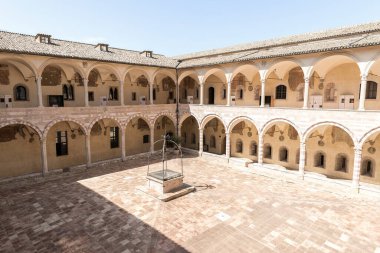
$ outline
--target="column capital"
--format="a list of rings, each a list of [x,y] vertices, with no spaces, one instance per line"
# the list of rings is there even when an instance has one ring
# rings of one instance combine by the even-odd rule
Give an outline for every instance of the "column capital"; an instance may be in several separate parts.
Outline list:
[[[39,139],[41,144],[46,144],[47,140],[47,138],[46,137],[42,137]]]
[[[42,80],[42,76],[37,76],[35,77],[36,81],[41,81]]]
[[[361,77],[361,81],[367,81],[367,74],[362,74]]]
[[[305,83],[309,83],[310,79],[307,77],[304,78]]]
[[[355,155],[361,155],[362,153],[362,148],[354,148],[354,151]]]
[[[266,79],[265,78],[261,78],[260,81],[262,84],[265,83]]]

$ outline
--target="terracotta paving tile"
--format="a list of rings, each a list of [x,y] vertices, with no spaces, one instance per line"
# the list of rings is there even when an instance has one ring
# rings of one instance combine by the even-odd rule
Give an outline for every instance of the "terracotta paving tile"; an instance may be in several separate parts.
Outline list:
[[[62,174],[53,173],[42,179],[18,181],[0,184],[0,252],[182,252],[373,252],[380,247],[380,201],[364,195],[351,195],[331,186],[301,181],[296,182],[262,176],[240,169],[192,157],[184,159],[185,182],[196,186],[197,191],[169,202],[162,202],[135,189],[145,184],[146,165],[144,159],[137,159],[124,162],[115,162],[95,166],[88,170],[80,170]]]

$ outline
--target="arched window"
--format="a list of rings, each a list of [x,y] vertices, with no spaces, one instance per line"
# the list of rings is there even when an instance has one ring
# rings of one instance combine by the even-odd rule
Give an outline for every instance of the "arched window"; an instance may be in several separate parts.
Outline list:
[[[236,143],[236,153],[243,153],[243,144],[242,140],[238,139]]]
[[[112,96],[114,96],[113,89],[111,86],[109,89],[109,95],[108,99],[111,100],[113,100],[114,97]]]
[[[338,154],[336,157],[335,169],[336,171],[347,172],[348,170],[348,162],[347,155],[343,154]]]
[[[369,81],[367,82],[366,93],[366,99],[376,99],[377,95],[377,83],[373,81]]]
[[[74,100],[74,89],[73,85],[69,85],[68,90],[68,100]]]
[[[67,84],[63,85],[63,98],[64,100],[68,100],[69,94],[69,90],[67,85],[65,85]]]
[[[363,160],[361,168],[361,175],[363,176],[374,177],[375,175],[375,164],[373,160],[369,158],[367,158]]]
[[[264,158],[271,159],[272,157],[272,149],[271,145],[267,144],[264,146]]]
[[[27,95],[27,91],[26,87],[25,87],[21,85],[17,85],[15,88],[15,100],[18,101],[26,101],[28,99]]]
[[[210,140],[210,147],[212,148],[216,148],[216,139],[214,135],[211,135]]]
[[[257,144],[254,140],[252,143],[251,141],[250,148],[250,155],[253,156],[257,156]]]
[[[191,142],[192,144],[196,144],[196,134],[194,133],[192,133],[191,138]]]
[[[243,89],[239,89],[239,99],[243,99]]]
[[[287,162],[288,160],[288,149],[285,147],[281,147],[279,151],[279,161]]]
[[[153,100],[156,100],[156,89],[154,87],[153,92]]]
[[[325,168],[325,154],[321,152],[317,152],[314,157],[314,166],[316,167]]]
[[[286,99],[287,87],[284,85],[278,85],[276,88],[276,99]]]

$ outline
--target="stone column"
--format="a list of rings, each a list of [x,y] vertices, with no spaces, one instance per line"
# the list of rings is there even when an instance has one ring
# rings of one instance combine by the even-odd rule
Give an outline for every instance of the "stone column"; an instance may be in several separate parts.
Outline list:
[[[203,129],[200,128],[199,131],[199,154],[202,155],[203,151],[203,144],[204,146],[203,141]]]
[[[44,138],[40,140],[41,151],[41,155],[42,171],[42,175],[45,176],[48,172],[48,167],[47,152],[47,148],[46,139]]]
[[[362,154],[362,149],[360,148],[355,148],[354,151],[354,164],[353,173],[352,186],[355,191],[358,191],[359,189],[360,173]]]
[[[88,107],[89,105],[88,89],[88,79],[86,78],[83,79],[84,87],[84,91],[85,107]]]
[[[153,96],[153,84],[149,84],[149,88],[150,96],[149,95],[150,99],[150,104],[154,104],[153,99],[154,101]]]
[[[86,157],[86,161],[87,159],[86,166],[87,168],[91,166],[92,163],[91,158],[91,150],[90,141],[91,135],[90,133],[85,135],[85,141]]]
[[[204,83],[202,83],[204,82],[200,83],[200,105],[203,105],[204,103]]]
[[[120,105],[123,106],[124,106],[124,81],[121,80],[120,83]]]
[[[302,179],[304,178],[305,163],[306,151],[306,143],[302,141],[300,142],[300,146],[299,163],[299,174]]]
[[[37,91],[38,103],[38,107],[43,107],[42,91],[42,86],[41,84],[42,78],[41,76],[37,76],[36,79]]]
[[[309,78],[305,78],[304,81],[305,82],[304,87],[304,94],[303,109],[307,109],[308,107],[309,91]]]
[[[263,148],[264,138],[263,134],[260,134],[258,137],[258,162],[261,166],[263,163]]]
[[[226,150],[226,156],[229,160],[230,156],[230,133],[226,133],[226,148],[225,146]]]
[[[265,105],[265,79],[261,79],[261,100],[260,107],[264,107]]]
[[[227,84],[227,104],[225,105],[230,106],[231,106],[231,82],[230,80]]]
[[[154,126],[155,125],[151,126],[150,131],[150,151],[153,152],[154,152],[154,140],[155,142],[154,137]]]
[[[126,161],[126,144],[125,139],[126,135],[126,131],[125,127],[122,127],[121,130],[121,145],[122,157],[121,155],[122,161]]]
[[[360,111],[364,111],[365,109],[365,105],[366,91],[367,81],[367,77],[366,75],[362,75],[361,78],[360,96],[359,101],[359,106],[358,110]]]

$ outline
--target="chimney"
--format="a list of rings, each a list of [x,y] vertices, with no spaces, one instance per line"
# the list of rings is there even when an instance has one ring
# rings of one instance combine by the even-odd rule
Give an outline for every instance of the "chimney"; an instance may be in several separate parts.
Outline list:
[[[35,37],[35,41],[39,43],[41,43],[50,44],[51,42],[51,35],[44,34],[38,33]]]

